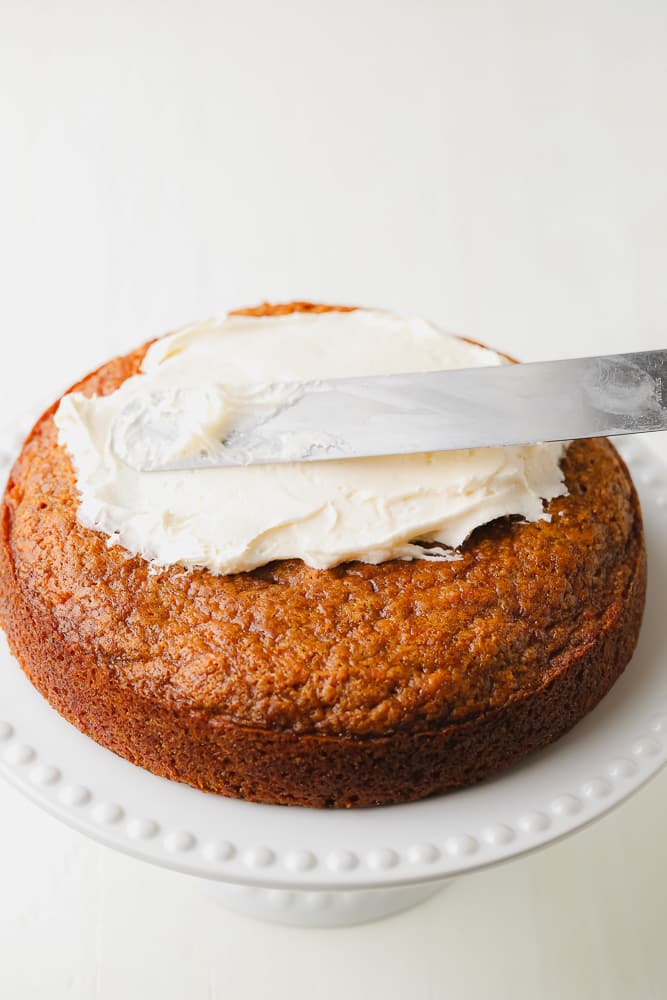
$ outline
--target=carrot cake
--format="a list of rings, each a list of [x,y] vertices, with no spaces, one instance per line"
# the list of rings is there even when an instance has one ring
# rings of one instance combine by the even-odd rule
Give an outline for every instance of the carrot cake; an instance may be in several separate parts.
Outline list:
[[[0,534],[0,621],[23,671],[56,710],[95,741],[150,771],[212,792],[267,803],[344,807],[404,802],[478,782],[559,738],[598,703],[631,659],[643,613],[646,574],[641,512],[629,473],[610,441],[601,439],[525,447],[206,470],[142,471],[149,462],[187,456],[219,436],[243,407],[262,408],[266,399],[244,397],[244,384],[508,363],[502,355],[417,321],[377,311],[293,304],[247,310],[185,329],[110,361],[78,383],[37,421],[12,469],[2,503]]]

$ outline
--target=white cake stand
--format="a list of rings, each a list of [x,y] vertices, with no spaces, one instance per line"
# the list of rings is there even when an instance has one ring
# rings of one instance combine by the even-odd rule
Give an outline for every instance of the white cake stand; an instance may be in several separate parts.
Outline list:
[[[650,559],[648,603],[639,646],[631,665],[601,704],[566,737],[505,773],[474,788],[406,805],[361,810],[329,811],[259,805],[221,798],[154,776],[103,749],[60,718],[32,688],[1,641],[0,650],[0,772],[34,802],[84,834],[135,857],[200,878],[206,888],[235,910],[274,921],[311,926],[335,926],[373,920],[413,905],[438,891],[449,878],[525,854],[583,827],[626,799],[662,767],[667,758],[667,673],[664,668],[664,596],[667,591],[667,469],[639,442],[626,440],[619,445],[630,464],[642,498]]]

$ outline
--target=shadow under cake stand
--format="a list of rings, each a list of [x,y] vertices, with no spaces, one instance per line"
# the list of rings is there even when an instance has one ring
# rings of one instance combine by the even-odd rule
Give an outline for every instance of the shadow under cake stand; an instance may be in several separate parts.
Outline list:
[[[200,879],[205,889],[233,910],[271,921],[308,926],[340,926],[378,919],[414,905],[442,888],[449,879],[539,849],[600,817],[643,785],[667,761],[667,673],[664,669],[664,596],[667,590],[667,468],[640,442],[626,439],[619,444],[638,486],[644,512],[649,560],[648,602],[639,645],[630,666],[601,704],[564,738],[497,777],[472,788],[410,804],[370,809],[337,811],[268,806],[226,799],[154,776],[95,744],[58,716],[27,681],[1,639],[0,652],[0,773],[35,803],[84,834],[135,857]]]

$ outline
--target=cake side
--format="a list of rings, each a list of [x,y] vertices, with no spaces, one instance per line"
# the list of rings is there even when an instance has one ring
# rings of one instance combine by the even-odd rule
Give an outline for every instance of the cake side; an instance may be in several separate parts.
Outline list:
[[[58,711],[98,742],[156,773],[220,793],[260,801],[322,806],[367,805],[408,800],[477,781],[559,737],[599,701],[628,662],[638,635],[645,593],[645,557],[639,504],[627,470],[608,441],[577,442],[569,450],[564,466],[570,495],[549,502],[551,521],[523,524],[507,519],[476,530],[455,562],[348,564],[320,572],[291,559],[227,578],[179,567],[155,568],[78,524],[76,482],[68,455],[58,444],[50,409],[38,422],[13,470],[3,504],[0,546],[0,618],[14,651],[31,681]],[[75,387],[89,393],[112,391],[139,368],[144,348],[102,367]]]

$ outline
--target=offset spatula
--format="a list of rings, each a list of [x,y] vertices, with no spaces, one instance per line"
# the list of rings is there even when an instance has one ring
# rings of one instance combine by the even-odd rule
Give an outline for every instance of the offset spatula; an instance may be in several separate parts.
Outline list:
[[[237,390],[243,397],[267,400],[256,413],[251,408],[215,447],[162,464],[144,464],[141,471],[218,467],[295,461],[302,462],[562,441],[580,438],[628,434],[667,429],[667,350],[628,354],[458,370],[272,384],[268,387],[242,387]]]

